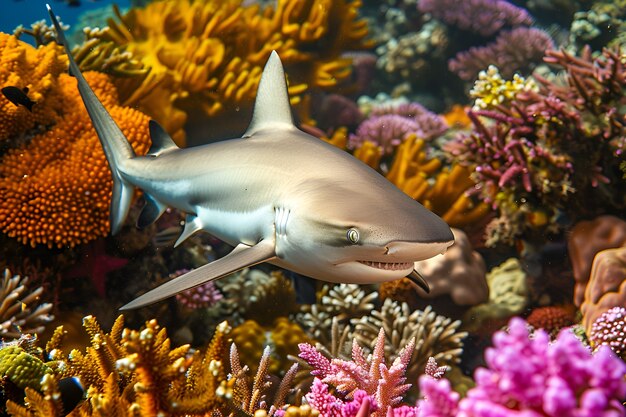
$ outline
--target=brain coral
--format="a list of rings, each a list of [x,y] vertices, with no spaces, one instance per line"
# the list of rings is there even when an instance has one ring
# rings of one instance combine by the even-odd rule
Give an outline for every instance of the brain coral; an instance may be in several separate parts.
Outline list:
[[[81,66],[101,70],[113,51],[127,51],[151,71],[129,84],[125,78],[117,78],[116,83],[124,86],[126,104],[136,105],[162,123],[170,132],[182,127],[190,113],[197,113],[203,118],[223,114],[225,109],[239,111],[240,107],[249,108],[255,94],[264,63],[273,49],[280,54],[291,82],[290,93],[294,104],[302,99],[301,93],[308,88],[326,89],[346,80],[351,73],[351,59],[341,57],[342,51],[363,49],[371,45],[363,39],[367,34],[367,24],[356,16],[361,3],[357,0],[288,1],[281,0],[262,8],[257,4],[235,0],[217,1],[168,0],[149,3],[145,8],[134,8],[124,15],[118,12],[118,20],[109,20],[109,29],[89,32],[90,38],[78,54]]]
[[[51,65],[55,60],[49,56],[44,60],[20,61],[20,50],[25,49],[30,55],[35,49],[24,44],[5,41],[5,48],[0,55],[5,62],[10,55],[22,65],[31,65],[30,71],[21,69],[33,82],[42,83],[41,79],[49,79],[48,89],[41,90],[45,96],[37,96],[33,91],[32,98],[43,97],[35,107],[44,117],[27,123],[18,110],[11,118],[4,114],[0,129],[14,145],[0,159],[0,231],[32,247],[41,244],[51,247],[73,246],[107,234],[109,227],[108,213],[111,190],[111,175],[98,139],[78,94],[75,79],[66,74],[50,76],[51,67],[58,69],[65,61],[57,56],[57,64]],[[105,74],[89,72],[84,76],[129,139],[138,154],[146,153],[149,145],[148,118],[139,111],[119,105],[116,89]],[[14,61],[9,59],[9,64],[0,70],[2,79],[17,79],[12,74]],[[51,47],[38,48],[47,52]],[[0,96],[0,108],[5,105]],[[18,142],[12,135],[22,139]]]

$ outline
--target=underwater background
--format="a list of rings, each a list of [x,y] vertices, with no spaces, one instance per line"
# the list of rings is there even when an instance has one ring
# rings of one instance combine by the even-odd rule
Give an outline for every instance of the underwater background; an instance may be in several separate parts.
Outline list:
[[[242,136],[249,122],[261,72],[272,50],[278,51],[288,76],[290,101],[299,128],[357,157],[451,225],[456,243],[444,254],[415,264],[432,288],[428,294],[403,279],[377,285],[329,284],[263,264],[202,285],[157,304],[120,315],[118,308],[150,289],[228,253],[232,248],[203,232],[173,247],[184,226],[185,214],[168,209],[156,223],[140,231],[134,226],[145,200],[138,192],[125,225],[115,237],[108,233],[112,175],[68,68],[67,56],[56,42],[43,0],[0,0],[0,268],[0,416],[395,416],[466,417],[626,416],[626,1],[559,0],[317,0],[91,1],[48,1],[67,28],[74,55],[87,80],[139,155],[150,149],[148,120],[158,120],[181,148]]]

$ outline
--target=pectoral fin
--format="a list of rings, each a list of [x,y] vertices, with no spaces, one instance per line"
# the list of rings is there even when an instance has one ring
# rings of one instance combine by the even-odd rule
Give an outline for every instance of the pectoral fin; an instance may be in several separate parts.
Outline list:
[[[145,306],[162,300],[178,293],[197,286],[209,281],[221,278],[229,274],[248,267],[271,260],[275,257],[275,246],[273,240],[263,240],[257,244],[253,246],[240,244],[230,253],[224,257],[191,271],[164,284],[146,293],[120,308],[120,310],[129,310]]]
[[[412,273],[410,273],[407,277],[412,283],[423,290],[427,293],[431,292],[430,291],[430,288],[428,284],[421,274],[416,270],[414,269]]]

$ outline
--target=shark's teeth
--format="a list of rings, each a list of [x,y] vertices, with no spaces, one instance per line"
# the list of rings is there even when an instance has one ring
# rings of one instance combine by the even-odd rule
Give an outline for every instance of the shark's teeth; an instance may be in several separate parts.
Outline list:
[[[358,261],[361,263],[368,266],[379,269],[388,270],[405,270],[411,268],[413,268],[414,264],[409,262],[405,262],[391,263],[386,262],[364,261]]]

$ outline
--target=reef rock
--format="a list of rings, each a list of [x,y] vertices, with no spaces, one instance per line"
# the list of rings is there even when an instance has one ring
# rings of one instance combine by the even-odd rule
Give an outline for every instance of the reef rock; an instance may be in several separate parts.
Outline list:
[[[594,259],[589,280],[584,295],[584,300],[581,306],[581,310],[583,317],[583,324],[587,333],[590,334],[592,325],[601,314],[615,306],[626,306],[626,246],[621,248],[603,250],[596,255]]]
[[[590,221],[583,221],[576,224],[572,229],[568,243],[568,248],[569,254],[572,264],[575,283],[574,302],[576,306],[581,306],[585,297],[585,289],[590,278],[590,274],[592,269],[592,264],[597,253],[606,249],[616,248],[626,246],[626,222],[614,216],[604,215],[596,218]]]

